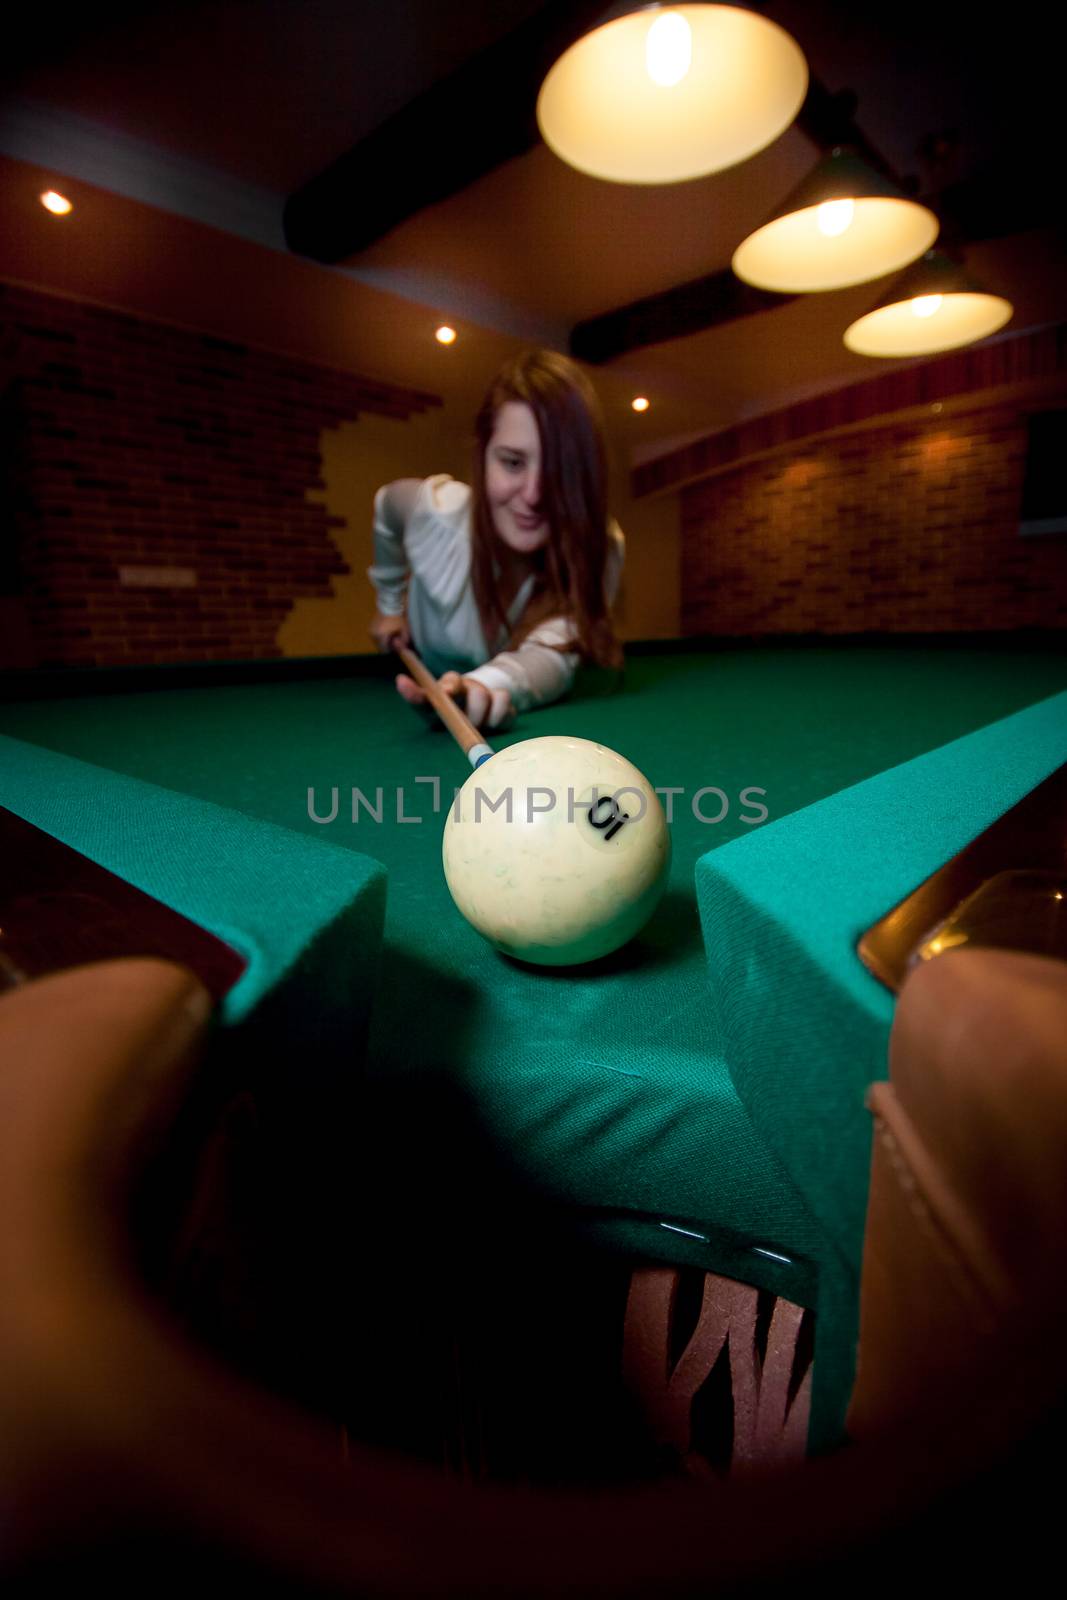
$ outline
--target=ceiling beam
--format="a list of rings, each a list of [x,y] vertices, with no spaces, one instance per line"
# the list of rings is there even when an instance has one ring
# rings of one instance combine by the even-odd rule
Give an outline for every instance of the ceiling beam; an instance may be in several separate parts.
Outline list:
[[[796,296],[767,292],[743,283],[728,269],[671,288],[575,325],[568,339],[571,356],[596,366],[630,350],[696,334],[717,325],[784,305]]]
[[[534,108],[542,80],[557,57],[603,14],[605,0],[552,0],[504,38],[484,49],[385,121],[329,167],[287,198],[282,218],[286,242],[292,251],[329,265],[345,261],[415,213],[463,189],[493,169],[533,148],[540,140]]]

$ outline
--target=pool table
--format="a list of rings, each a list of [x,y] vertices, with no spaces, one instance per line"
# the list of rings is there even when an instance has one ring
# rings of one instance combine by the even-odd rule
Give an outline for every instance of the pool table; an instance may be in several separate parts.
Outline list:
[[[295,1138],[337,1137],[355,1082],[382,1114],[363,1126],[357,1161],[376,1176],[350,1189],[362,1225],[401,1239],[414,1265],[454,1219],[442,1187],[465,1186],[464,1227],[484,1227],[495,1253],[509,1248],[496,1197],[507,1184],[607,1253],[718,1272],[815,1310],[815,1444],[839,1438],[851,1380],[868,1147],[863,1087],[881,1074],[893,999],[858,965],[853,943],[865,925],[1067,757],[1067,663],[1062,638],[829,639],[766,643],[696,640],[631,645],[622,682],[592,674],[568,700],[522,717],[496,744],[551,732],[595,739],[622,752],[672,797],[672,866],[667,892],[645,930],[624,949],[585,969],[530,968],[496,953],[456,913],[441,875],[442,812],[468,770],[453,741],[393,693],[387,663],[373,658],[20,675],[0,703],[0,802],[249,952],[251,970],[222,1007],[219,1051],[260,1014],[252,1051],[277,1088]]]

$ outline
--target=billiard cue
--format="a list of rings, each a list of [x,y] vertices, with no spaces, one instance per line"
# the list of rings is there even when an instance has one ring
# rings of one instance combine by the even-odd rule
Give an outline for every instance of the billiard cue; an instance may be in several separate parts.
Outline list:
[[[406,646],[394,643],[393,648],[410,674],[425,694],[442,721],[467,756],[472,768],[477,768],[494,754],[492,747],[484,740],[480,732],[462,711],[451,696],[443,690],[418,656]]]

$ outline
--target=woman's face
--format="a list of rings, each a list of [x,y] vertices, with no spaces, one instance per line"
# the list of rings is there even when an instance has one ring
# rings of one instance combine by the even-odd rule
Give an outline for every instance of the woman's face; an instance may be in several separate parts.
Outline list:
[[[493,524],[498,537],[510,549],[520,555],[531,555],[549,542],[550,528],[540,509],[541,485],[541,445],[534,413],[525,402],[507,401],[497,412],[485,459],[485,488]]]

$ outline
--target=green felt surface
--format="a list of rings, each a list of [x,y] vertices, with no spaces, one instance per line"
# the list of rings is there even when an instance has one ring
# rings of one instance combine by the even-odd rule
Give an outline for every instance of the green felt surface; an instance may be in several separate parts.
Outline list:
[[[386,877],[378,862],[247,815],[44,748],[0,735],[0,803],[226,941],[245,957],[246,970],[221,1003],[220,1020],[225,1027],[254,1026],[270,1033],[280,1049],[298,1050],[323,1073],[361,1067],[381,939]]]
[[[724,1058],[754,1125],[784,1164],[821,1226],[840,1284],[841,1314],[853,1305],[863,1238],[871,1127],[864,1105],[866,1087],[887,1074],[887,1048],[895,998],[855,957],[856,942],[868,927],[1067,759],[1067,694],[1060,694],[822,800],[700,859],[696,868],[697,893],[707,944],[715,1023],[711,1044]],[[850,1371],[824,1360],[820,1372],[837,1380],[827,1405],[838,1413],[847,1399]]]
[[[732,1077],[759,1130],[780,1154],[822,1225],[851,1259],[855,1259],[863,1226],[870,1131],[862,1100],[870,1082],[886,1076],[886,1051],[895,998],[855,957],[856,942],[871,924],[1067,760],[1067,693],[1062,693],[831,796],[699,860],[695,883],[708,945],[716,1024],[714,1040],[729,1061]]]
[[[708,969],[732,929],[712,916],[702,936],[695,886],[696,864],[712,850],[761,835],[742,821],[741,790],[762,787],[771,822],[1067,687],[1067,658],[1051,650],[827,646],[651,653],[631,658],[623,693],[575,699],[527,716],[499,743],[554,732],[593,738],[621,751],[659,785],[685,788],[674,801],[673,860],[667,895],[642,936],[593,969],[527,969],[491,950],[455,913],[440,871],[441,814],[432,814],[430,776],[442,782],[445,803],[468,769],[448,737],[427,727],[380,678],[358,676],[0,705],[0,730],[371,858],[389,872],[384,948],[370,1031],[366,1070],[377,1079],[410,1084],[409,1116],[419,1118],[422,1082],[448,1083],[500,1163],[547,1198],[620,1220],[620,1238],[648,1237],[666,1260],[693,1260],[811,1304],[832,1283],[842,1305],[849,1294],[851,1225],[830,1216],[835,1199],[816,1207],[733,1082]],[[715,826],[697,821],[689,805],[697,789],[715,785],[731,798],[730,814]],[[832,1073],[843,1041],[828,1055],[818,1016],[799,1016],[796,1026]],[[350,817],[353,785],[373,800],[381,787],[385,821]],[[308,789],[325,816],[338,787],[337,820],[319,825],[308,815]],[[838,1343],[839,1379],[847,1364],[847,1320],[835,1312]],[[704,1233],[707,1244],[674,1235],[664,1222]],[[396,1184],[415,1182],[398,1151]],[[397,821],[397,790],[405,794],[405,815],[422,821]]]

